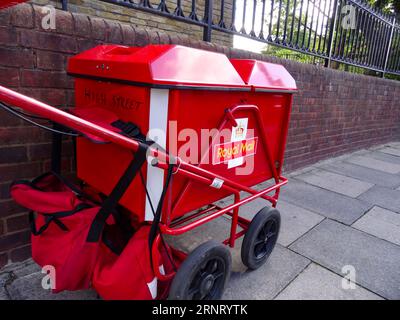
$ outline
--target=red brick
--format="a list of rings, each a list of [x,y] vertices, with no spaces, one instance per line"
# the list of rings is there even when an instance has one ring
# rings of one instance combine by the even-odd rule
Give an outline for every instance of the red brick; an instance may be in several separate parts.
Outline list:
[[[55,33],[49,32],[39,32],[36,30],[20,30],[20,44],[24,47],[55,51],[69,53],[77,53],[77,43],[75,38],[70,36],[60,35]]]
[[[0,269],[4,267],[6,264],[7,266],[8,260],[8,254],[6,253],[1,253],[0,256]]]
[[[160,40],[160,44],[170,44],[170,38],[168,34],[164,32],[160,31],[158,33]]]
[[[4,26],[8,26],[10,25],[11,17],[11,8],[8,8],[0,10],[0,25]]]
[[[123,42],[122,30],[120,24],[120,23],[114,21],[106,20],[106,29],[107,31],[106,40],[108,43],[117,44],[122,44]]]
[[[7,27],[0,27],[0,44],[4,44],[8,46],[16,46],[17,44],[17,33],[15,28]]]
[[[19,48],[17,49],[0,47],[0,65],[2,65],[8,67],[18,67],[33,68],[34,64],[34,56],[31,50]]]
[[[0,220],[0,236],[2,236],[5,232],[4,221],[2,220]]]
[[[78,47],[78,51],[81,52],[91,49],[101,44],[102,44],[102,42],[98,40],[95,40],[83,38],[84,39],[78,39],[77,42]]]
[[[37,144],[28,146],[28,157],[30,161],[34,161],[41,160],[50,159],[51,155],[52,146],[51,143],[46,143],[44,144]],[[73,146],[72,142],[66,141],[65,141],[62,146],[62,152],[63,156],[72,156],[73,152]]]
[[[17,117],[13,115],[1,108],[0,109],[0,127],[17,126],[21,125],[22,123]],[[0,85],[4,84],[2,83],[4,82],[0,82]],[[0,79],[1,77],[1,71],[0,72]]]
[[[2,218],[9,217],[14,215],[23,213],[28,211],[26,209],[22,207],[17,204],[12,200],[3,200],[5,201],[0,201],[0,218]],[[1,252],[1,248],[0,250]]]
[[[19,85],[19,73],[18,69],[14,68],[8,68],[0,67],[0,84],[3,86],[11,88],[14,87],[18,87]],[[0,118],[0,123],[2,122]]]
[[[152,44],[160,44],[160,39],[158,33],[155,31],[150,31],[148,32],[149,36],[149,43]]]
[[[2,143],[2,145],[8,145],[24,143],[36,143],[44,140],[43,135],[43,130],[37,127],[25,126],[23,127],[18,127],[0,128],[0,140]],[[10,151],[12,150],[7,150]]]
[[[64,89],[59,89],[51,88],[47,89],[35,88],[29,88],[25,89],[19,90],[21,93],[45,103],[50,105],[53,106],[65,106],[66,100],[66,93]]]
[[[24,214],[17,216],[11,217],[6,220],[7,229],[7,233],[10,233],[18,231],[27,230],[29,227],[29,218],[27,213],[24,213]]]
[[[21,70],[21,82],[22,86],[26,87],[49,88],[73,88],[73,83],[71,78],[64,72],[54,72],[38,70]]]
[[[11,183],[0,183],[0,200],[10,199],[11,198],[9,190],[10,184]]]
[[[90,18],[92,34],[91,38],[97,40],[102,40],[102,41],[106,40],[106,29],[107,31],[106,25],[104,20],[100,18],[90,16]]]
[[[26,147],[22,146],[12,146],[8,147],[0,147],[0,166],[1,164],[12,163],[19,163],[27,161],[27,151]],[[0,130],[0,136],[1,134],[1,128]],[[1,171],[1,165],[0,167],[0,173]]]
[[[71,12],[67,11],[57,10],[56,13],[56,28],[55,32],[70,35],[75,34],[74,25],[74,20]]]
[[[135,29],[130,25],[125,24],[121,24],[122,33],[123,37],[123,43],[126,45],[134,45],[135,43]]]
[[[34,26],[34,15],[32,5],[23,3],[16,6],[12,8],[11,23],[15,26],[26,28],[33,28]]]
[[[42,51],[38,50],[36,53],[37,61],[37,68],[47,70],[63,71],[65,70],[66,62],[65,55],[61,54],[62,53],[57,53],[46,51]]]
[[[37,162],[17,163],[10,161],[10,163],[0,165],[0,172],[1,182],[7,182],[6,187],[12,181],[22,179],[30,179],[35,177],[41,174],[42,170],[41,163]],[[1,192],[1,198],[4,199],[9,198],[7,190]]]
[[[21,262],[31,258],[31,245],[25,245],[27,246],[20,247],[15,249],[10,252],[10,258],[12,262]]]
[[[86,37],[90,37],[91,33],[91,25],[89,17],[88,15],[77,13],[72,13],[74,22],[74,34],[78,36]]]
[[[136,31],[135,38],[135,45],[138,46],[144,46],[148,44],[149,44],[149,37],[148,33],[145,29],[141,28],[136,28],[135,31]]]
[[[0,252],[12,249],[29,244],[30,242],[30,232],[31,231],[28,230],[24,231],[12,234],[8,234],[1,237],[0,238]]]

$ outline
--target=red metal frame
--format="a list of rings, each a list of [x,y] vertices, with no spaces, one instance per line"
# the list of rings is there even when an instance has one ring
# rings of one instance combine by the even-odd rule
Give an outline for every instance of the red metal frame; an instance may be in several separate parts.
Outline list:
[[[150,147],[148,155],[157,158],[158,162],[154,165],[166,171],[170,162],[177,163],[175,174],[183,175],[192,180],[206,185],[212,189],[211,185],[216,178],[224,181],[221,189],[228,191],[234,195],[234,202],[223,208],[213,205],[190,216],[174,221],[169,220],[173,207],[169,202],[167,206],[167,212],[160,225],[161,234],[177,236],[194,229],[223,215],[231,216],[231,225],[230,236],[222,242],[231,247],[235,246],[235,241],[246,233],[250,221],[239,216],[239,207],[260,197],[270,202],[275,207],[278,201],[280,188],[287,183],[287,179],[279,175],[272,161],[266,133],[262,121],[258,107],[253,105],[235,107],[227,111],[220,128],[226,125],[228,121],[232,122],[235,112],[247,110],[255,113],[262,135],[262,139],[271,172],[275,181],[275,185],[259,191],[236,182],[185,162],[157,149]],[[8,89],[0,86],[0,101],[10,105],[19,107],[27,111],[46,118],[77,131],[89,133],[133,151],[138,151],[139,142],[63,111]],[[161,243],[161,237],[159,234],[154,242],[152,250],[153,265],[158,266],[159,257],[158,250]],[[175,273],[164,275],[155,266],[154,273],[161,280],[171,279]],[[250,193],[248,197],[241,199],[240,192]],[[237,233],[238,225],[243,229]],[[267,194],[274,192],[272,196]],[[284,139],[286,141],[286,131]]]

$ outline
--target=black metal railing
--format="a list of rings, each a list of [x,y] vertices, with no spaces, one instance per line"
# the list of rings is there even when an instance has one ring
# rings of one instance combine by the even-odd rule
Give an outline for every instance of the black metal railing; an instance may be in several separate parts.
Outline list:
[[[322,59],[326,66],[341,63],[372,70],[382,73],[400,75],[400,25],[396,23],[395,18],[376,10],[360,0],[99,0],[106,2],[152,13],[199,26],[204,29],[203,40],[211,42],[214,31],[237,35],[260,41],[274,46],[275,53],[278,48],[293,50]]]

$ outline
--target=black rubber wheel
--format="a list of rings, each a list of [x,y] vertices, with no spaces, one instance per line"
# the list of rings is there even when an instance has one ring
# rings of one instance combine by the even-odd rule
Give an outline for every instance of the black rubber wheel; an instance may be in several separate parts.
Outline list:
[[[251,222],[243,240],[241,251],[241,257],[244,265],[253,270],[257,269],[263,265],[267,260],[274,248],[279,234],[281,220],[279,211],[273,208],[263,207],[255,216]]]
[[[187,257],[178,270],[172,282],[169,295],[169,300],[216,300],[221,299],[226,285],[230,277],[232,261],[230,252],[226,247],[214,241],[209,241],[199,246]]]

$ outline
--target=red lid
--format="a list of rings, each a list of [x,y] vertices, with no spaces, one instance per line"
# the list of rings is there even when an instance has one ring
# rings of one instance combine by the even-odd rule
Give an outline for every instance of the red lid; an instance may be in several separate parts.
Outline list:
[[[250,85],[257,89],[268,90],[283,90],[292,91],[297,90],[296,82],[286,69],[281,65],[269,63],[261,61],[244,59],[230,59],[231,62],[241,76],[244,82],[248,85]]]
[[[69,60],[68,72],[74,75],[88,76],[98,78],[103,78],[155,85],[210,87],[231,87],[243,89],[247,88],[241,77],[225,55],[217,53],[175,45],[150,45],[143,47],[131,47],[112,45],[102,45],[77,55]]]

